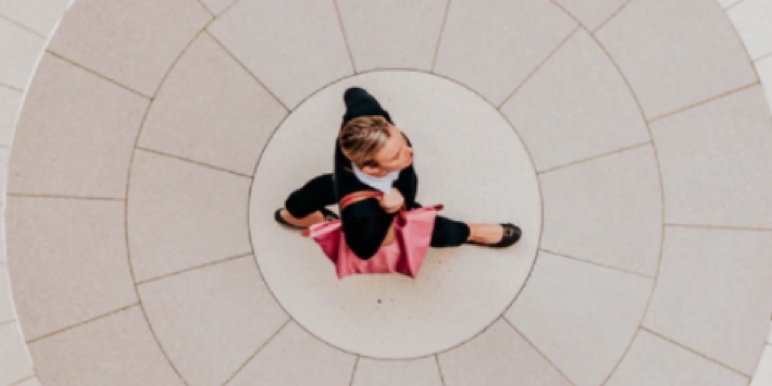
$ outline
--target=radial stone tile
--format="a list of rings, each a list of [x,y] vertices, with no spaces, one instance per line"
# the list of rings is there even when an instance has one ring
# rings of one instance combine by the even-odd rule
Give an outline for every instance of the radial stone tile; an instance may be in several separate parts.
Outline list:
[[[294,107],[312,92],[328,83],[352,73],[352,66],[333,1],[275,0],[242,0],[218,18],[208,29],[254,74],[288,106]]]
[[[538,256],[536,266],[522,294],[505,316],[526,337],[578,386],[599,385],[607,377],[623,354],[638,327],[649,297],[653,280],[542,252]]]
[[[736,373],[645,331],[640,331],[630,350],[623,360],[618,368],[606,384],[608,386],[746,386],[748,379]]]
[[[121,198],[125,197],[126,183],[132,150],[142,118],[148,106],[148,100],[53,56],[47,54],[42,61],[29,91],[14,139],[14,148],[9,177],[9,193]]]
[[[769,296],[772,292],[772,261],[769,257],[769,252],[772,248],[772,232],[761,232],[695,229],[668,227],[666,231],[664,249],[658,280],[644,324],[651,329],[749,375],[753,373],[768,333],[771,305]]]
[[[772,122],[760,87],[756,86],[652,123],[651,127],[661,166],[665,194],[666,222],[680,224],[701,224],[772,228],[772,177],[772,128]]]
[[[10,323],[0,324],[0,363],[2,363],[2,367],[0,367],[0,384],[5,385],[11,385],[21,380],[33,375],[33,368],[26,351],[25,344],[17,323],[12,322]]]
[[[376,2],[364,0],[338,0],[343,24],[357,70],[361,71],[376,68],[412,68],[430,70],[432,65],[443,19],[447,8],[447,0],[436,0],[422,1],[400,0],[384,2]]]
[[[255,164],[270,135],[286,114],[286,110],[219,45],[207,34],[202,34],[191,46],[174,67],[155,99],[138,141],[141,147],[154,149],[202,162],[240,173],[250,175],[254,172]]]
[[[567,41],[501,109],[521,134],[539,170],[543,170],[650,140],[642,115],[627,85],[606,54],[585,30],[579,30]]]
[[[10,85],[21,89],[25,89],[39,57],[40,52],[45,45],[44,39],[12,23],[8,20],[0,17],[0,51],[2,54],[2,60],[0,60],[0,83]]]
[[[441,375],[439,371],[437,363],[434,357],[427,357],[408,361],[383,361],[361,358],[357,365],[351,386],[445,386],[442,382]]]
[[[595,34],[620,67],[641,103],[647,117],[656,117],[754,82],[756,77],[742,46],[729,20],[715,1],[693,0],[634,0]]]
[[[27,339],[33,339],[56,330],[90,319],[136,302],[137,298],[133,287],[126,254],[126,236],[124,224],[124,202],[28,198],[10,198],[6,216],[9,263],[17,309]]]
[[[139,286],[140,295],[149,320],[163,348],[189,385],[221,385],[231,375],[287,320],[287,316],[279,307],[263,283],[252,256],[238,259],[195,270]]]
[[[547,0],[511,1],[485,0],[453,0],[451,4],[436,61],[435,71],[464,83],[481,94],[492,103],[499,105],[571,32],[576,26],[575,21],[557,6]]]
[[[246,365],[227,386],[285,386],[306,385],[312,379],[314,386],[337,386],[349,384],[356,359],[354,356],[341,352],[317,340],[302,329],[292,321],[284,328],[264,347]]]
[[[212,17],[196,0],[167,0],[163,1],[147,0],[121,1],[77,0],[68,11],[50,44],[50,50],[151,97],[155,93],[164,75],[178,55],[194,36]]]
[[[602,25],[601,24],[628,2],[628,0],[582,0],[578,1],[574,0],[554,0],[569,12],[583,24],[588,30],[594,30]]]
[[[30,340],[137,302],[128,263],[126,247],[124,205],[123,201],[109,201],[31,198],[10,198],[6,217],[9,263],[17,309],[26,337]]]
[[[446,386],[464,386],[475,385],[498,386],[523,385],[556,386],[566,386],[573,385],[517,332],[506,322],[500,319],[492,325],[484,332],[473,340],[453,350],[439,355],[439,362]]]
[[[471,91],[439,76],[410,71],[390,71],[363,74],[334,84],[308,99],[285,120],[264,152],[255,176],[250,203],[251,232],[256,257],[268,285],[291,316],[302,326],[324,341],[348,351],[372,358],[407,359],[429,355],[467,341],[498,318],[511,303],[524,283],[536,254],[541,226],[541,206],[537,179],[526,150],[511,127],[496,109]],[[336,135],[344,109],[342,95],[348,86],[363,86],[382,103],[416,149],[414,162],[420,185],[417,200],[424,205],[445,204],[442,215],[461,221],[498,222],[515,222],[522,226],[523,236],[515,247],[503,249],[473,247],[431,248],[416,280],[400,275],[358,275],[338,280],[333,266],[313,241],[283,227],[278,227],[273,219],[273,211],[284,203],[290,193],[318,175],[331,172]],[[293,154],[285,151],[292,148],[301,149]]]
[[[542,239],[543,249],[655,277],[658,263],[662,229],[662,210],[661,193],[656,159],[652,147],[648,145],[542,174],[540,178],[544,200],[544,229]]]
[[[30,349],[37,371],[38,376],[44,385],[113,386],[160,385],[169,386],[179,386],[183,384],[160,351],[138,307],[134,307],[30,344]]]
[[[772,3],[768,0],[745,0],[728,11],[728,15],[737,29],[751,58],[755,59],[763,56],[772,53],[772,10]]]
[[[16,318],[16,314],[12,296],[10,279],[8,273],[8,268],[6,264],[0,261],[0,323],[8,322]]]
[[[138,150],[133,163],[128,203],[128,222],[130,255],[137,281],[142,281],[202,264],[226,258],[244,255],[251,251],[249,240],[247,217],[248,193],[251,179],[144,151]]]
[[[25,0],[2,0],[0,3],[0,14],[5,15],[22,24],[48,37],[55,27],[60,21],[66,9],[73,0],[37,0],[33,1]]]

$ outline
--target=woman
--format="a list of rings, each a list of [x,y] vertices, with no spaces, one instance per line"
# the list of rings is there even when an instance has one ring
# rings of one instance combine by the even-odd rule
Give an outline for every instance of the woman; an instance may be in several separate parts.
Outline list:
[[[361,259],[370,259],[382,245],[390,243],[393,238],[390,228],[395,215],[404,203],[409,210],[422,206],[415,201],[418,184],[418,180],[413,167],[413,149],[409,140],[393,123],[389,115],[371,95],[363,89],[355,87],[344,92],[346,111],[336,145],[334,174],[326,174],[316,177],[291,194],[285,203],[285,207],[275,211],[275,220],[281,224],[297,228],[306,228],[314,224],[339,218],[324,206],[336,204],[339,197],[361,190],[378,190],[384,193],[384,197],[362,200],[351,205],[342,212],[342,229],[351,250]],[[437,215],[430,245],[434,247],[454,247],[465,243],[495,247],[507,247],[516,243],[522,234],[520,228],[512,224],[467,224]]]

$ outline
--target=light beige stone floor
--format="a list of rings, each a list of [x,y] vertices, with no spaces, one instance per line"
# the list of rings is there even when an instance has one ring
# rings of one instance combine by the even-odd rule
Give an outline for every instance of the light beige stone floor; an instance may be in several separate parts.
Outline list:
[[[695,386],[772,385],[772,204],[772,0],[477,0],[364,1],[238,0],[101,1],[97,0],[0,0],[0,187],[2,208],[0,262],[0,385],[437,385]],[[274,224],[270,216],[291,190],[331,168],[334,130],[343,111],[341,92],[354,84],[371,90],[415,144],[422,204],[445,203],[443,215],[468,221],[518,222],[526,232],[523,241],[509,250],[466,247],[430,251],[420,277],[351,277],[340,282],[313,242]]]

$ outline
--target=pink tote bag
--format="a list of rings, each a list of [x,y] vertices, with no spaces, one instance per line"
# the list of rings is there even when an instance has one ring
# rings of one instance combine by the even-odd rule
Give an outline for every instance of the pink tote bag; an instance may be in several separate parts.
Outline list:
[[[313,225],[303,232],[304,236],[309,236],[317,242],[325,254],[335,265],[338,279],[354,274],[381,274],[396,273],[415,278],[421,267],[430,244],[435,221],[438,211],[444,209],[442,204],[433,206],[419,208],[409,211],[405,210],[404,206],[394,217],[394,242],[381,246],[374,256],[366,260],[360,259],[347,245],[342,229],[342,219],[330,221]],[[350,204],[368,198],[381,197],[384,193],[372,191],[353,192],[345,197],[340,202],[340,212]]]

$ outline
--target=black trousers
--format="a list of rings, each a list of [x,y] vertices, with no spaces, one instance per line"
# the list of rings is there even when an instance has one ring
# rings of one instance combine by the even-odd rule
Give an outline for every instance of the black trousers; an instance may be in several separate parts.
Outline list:
[[[299,189],[296,190],[291,193],[285,203],[285,207],[290,214],[297,218],[305,217],[324,207],[337,204],[334,189],[334,182],[332,174],[323,174],[312,179]],[[462,245],[469,238],[470,230],[467,224],[440,216],[437,216],[433,230],[431,244],[432,247],[453,247]]]

